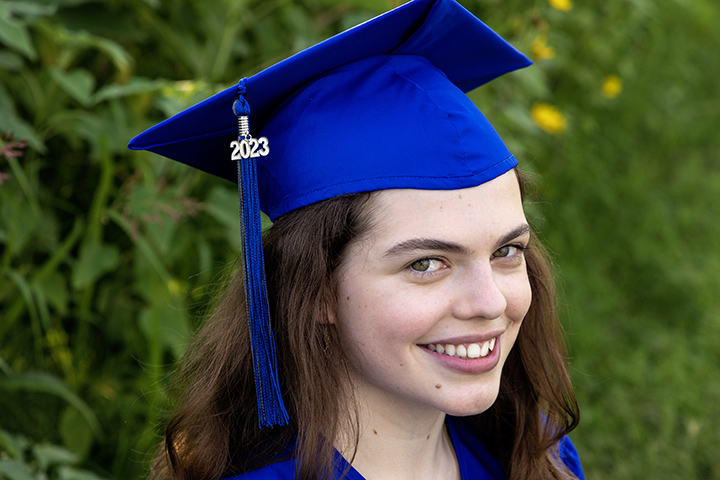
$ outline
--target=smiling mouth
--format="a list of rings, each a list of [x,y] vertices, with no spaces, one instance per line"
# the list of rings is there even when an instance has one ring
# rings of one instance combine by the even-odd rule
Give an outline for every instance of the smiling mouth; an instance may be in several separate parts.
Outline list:
[[[496,338],[493,338],[481,344],[477,343],[463,344],[443,344],[439,343],[435,344],[427,344],[425,347],[434,352],[453,357],[465,359],[470,358],[469,359],[486,357],[493,351],[496,343]]]

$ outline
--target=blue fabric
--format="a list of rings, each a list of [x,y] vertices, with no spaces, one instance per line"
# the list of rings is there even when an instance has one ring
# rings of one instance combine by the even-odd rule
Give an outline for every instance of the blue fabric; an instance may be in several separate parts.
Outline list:
[[[565,465],[576,475],[579,480],[585,480],[585,478],[578,452],[574,445],[572,443],[569,437],[564,437],[561,441],[559,450],[560,458]]]
[[[484,183],[514,168],[518,164],[491,125],[467,96],[425,58],[413,55],[375,55],[335,69],[299,92],[281,107],[261,133],[272,141],[271,154],[258,160],[261,208],[273,219],[297,208],[343,194],[394,188],[453,189],[470,187]]]
[[[488,122],[463,93],[473,89],[505,73],[529,65],[530,61],[454,0],[415,0],[299,53],[247,79],[245,99],[252,110],[250,117],[252,134],[269,138],[270,155],[257,162],[262,209],[273,219],[286,212],[338,194],[392,188],[458,189],[486,182],[514,167],[516,163]],[[235,85],[140,134],[130,142],[130,148],[150,150],[208,172],[236,181],[234,167],[229,160],[229,143],[237,137],[237,122],[232,106],[238,95]],[[368,76],[375,66],[380,70]]]
[[[275,341],[272,333],[266,285],[262,240],[262,230],[257,188],[257,167],[253,159],[238,160],[238,170],[241,204],[241,223],[243,231],[243,259],[244,287],[248,317],[250,325],[250,336],[256,387],[258,410],[258,419],[260,427],[288,424],[289,418],[281,395],[277,371],[277,361]]]
[[[470,428],[466,426],[462,419],[448,416],[446,421],[449,433],[457,455],[461,478],[463,480],[504,480],[505,476],[499,461],[490,454],[485,445]],[[296,464],[294,459],[289,459],[243,474],[232,477],[226,480],[253,480],[257,479],[278,480],[294,480],[295,468]],[[560,441],[560,457],[570,470],[581,480],[585,480],[577,451],[568,436]],[[335,479],[339,479],[348,466],[344,458],[338,454],[337,459]],[[359,472],[350,467],[346,480],[365,480]]]

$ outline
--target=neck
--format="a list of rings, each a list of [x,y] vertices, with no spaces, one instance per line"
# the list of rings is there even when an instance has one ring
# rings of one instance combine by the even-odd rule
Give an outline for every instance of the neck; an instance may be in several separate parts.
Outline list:
[[[371,392],[366,392],[358,399],[359,415],[359,440],[355,450],[355,438],[342,439],[338,448],[348,460],[354,457],[352,465],[366,480],[407,479],[460,479],[455,453],[445,428],[445,414],[435,409],[421,406],[414,407],[391,402],[382,394],[376,396]]]

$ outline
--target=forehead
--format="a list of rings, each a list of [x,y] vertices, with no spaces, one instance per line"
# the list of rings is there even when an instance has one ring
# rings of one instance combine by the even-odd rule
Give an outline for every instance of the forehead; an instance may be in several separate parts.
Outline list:
[[[424,190],[400,189],[378,192],[374,197],[373,202],[371,228],[368,235],[376,242],[389,243],[415,237],[430,237],[455,241],[470,242],[483,240],[495,241],[497,236],[506,234],[508,230],[526,222],[522,202],[518,181],[513,170],[495,179],[475,187],[456,190]]]

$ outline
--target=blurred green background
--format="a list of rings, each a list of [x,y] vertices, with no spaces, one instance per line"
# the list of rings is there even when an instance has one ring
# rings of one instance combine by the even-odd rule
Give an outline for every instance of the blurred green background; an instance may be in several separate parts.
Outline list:
[[[143,478],[160,435],[169,373],[239,246],[235,186],[147,153],[127,151],[127,141],[145,128],[299,50],[396,5],[393,0],[0,0],[0,259],[0,479]],[[471,96],[493,122],[526,170],[537,174],[537,199],[527,210],[557,261],[563,318],[572,355],[572,376],[582,411],[581,426],[573,434],[589,479],[720,479],[720,247],[720,133],[720,4],[714,0],[536,0],[467,0],[462,3],[534,60],[536,65],[476,90]]]

